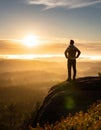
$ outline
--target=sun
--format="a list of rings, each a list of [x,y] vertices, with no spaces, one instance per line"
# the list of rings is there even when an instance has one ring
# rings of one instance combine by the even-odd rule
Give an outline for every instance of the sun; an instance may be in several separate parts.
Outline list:
[[[38,37],[34,35],[28,35],[22,39],[22,44],[28,47],[33,47],[38,45]]]

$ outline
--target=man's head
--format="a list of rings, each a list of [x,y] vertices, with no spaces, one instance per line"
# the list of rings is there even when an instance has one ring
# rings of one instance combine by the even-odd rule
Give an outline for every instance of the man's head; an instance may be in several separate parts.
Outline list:
[[[73,45],[74,44],[74,40],[70,40],[70,45]]]

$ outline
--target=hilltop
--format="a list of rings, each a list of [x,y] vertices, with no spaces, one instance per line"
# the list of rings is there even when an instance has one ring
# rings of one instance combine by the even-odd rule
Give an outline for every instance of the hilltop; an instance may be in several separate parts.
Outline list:
[[[67,117],[69,114],[70,112],[73,116],[76,112],[82,111],[86,111],[89,107],[91,105],[98,100],[100,100],[101,98],[101,77],[81,77],[83,78],[79,78],[75,81],[69,82],[65,81],[52,87],[51,88],[48,93],[43,102],[40,108],[37,113],[36,117],[33,119],[33,123],[32,126],[35,127],[38,122],[42,127],[45,123],[53,124],[57,121],[60,121],[62,117],[63,118]]]

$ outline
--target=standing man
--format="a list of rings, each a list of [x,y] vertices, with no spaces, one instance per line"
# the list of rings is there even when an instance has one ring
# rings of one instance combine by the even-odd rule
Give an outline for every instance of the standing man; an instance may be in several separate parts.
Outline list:
[[[67,81],[71,81],[71,68],[73,68],[73,80],[75,80],[76,76],[76,58],[78,58],[81,52],[80,51],[77,47],[74,46],[74,40],[70,40],[70,44],[65,51],[65,56],[68,60],[67,64],[68,72],[68,77]]]

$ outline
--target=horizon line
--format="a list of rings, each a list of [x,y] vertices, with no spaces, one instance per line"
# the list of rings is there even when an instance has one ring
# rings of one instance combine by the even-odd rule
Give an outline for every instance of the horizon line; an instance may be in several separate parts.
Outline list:
[[[62,58],[66,59],[65,58],[64,54],[0,54],[0,59],[4,59],[4,60],[8,59],[12,59],[15,60],[13,59],[18,60],[16,59],[21,60],[27,60],[42,59],[47,59],[56,58],[60,58],[64,59]],[[101,56],[99,55],[88,55],[90,56],[86,55],[83,55],[78,58],[79,61],[83,61],[87,60],[88,62],[88,60],[95,61],[101,61]]]

